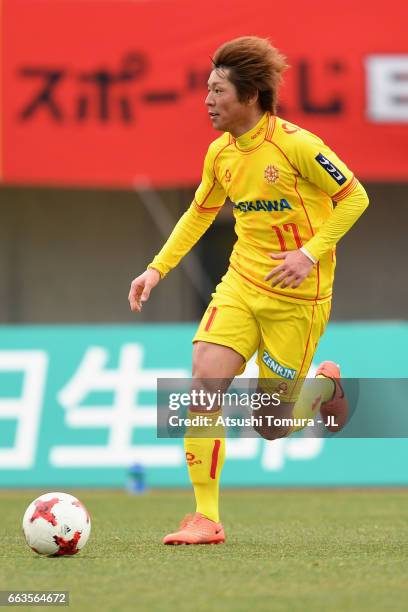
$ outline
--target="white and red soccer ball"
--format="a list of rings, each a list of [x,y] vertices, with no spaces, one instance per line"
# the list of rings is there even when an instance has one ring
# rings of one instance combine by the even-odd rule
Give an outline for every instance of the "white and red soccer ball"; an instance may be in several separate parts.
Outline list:
[[[85,545],[89,537],[91,529],[91,522],[89,514],[83,504],[76,498],[70,494],[58,492],[52,492],[40,496],[29,505],[23,517],[23,531],[27,543],[37,554],[53,556],[73,555],[79,552]]]

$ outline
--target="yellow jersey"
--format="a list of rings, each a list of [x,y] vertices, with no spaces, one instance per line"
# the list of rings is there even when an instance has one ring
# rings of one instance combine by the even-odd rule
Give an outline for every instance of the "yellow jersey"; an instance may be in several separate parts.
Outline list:
[[[262,293],[305,304],[321,303],[331,299],[335,264],[335,244],[361,214],[369,201],[363,189],[347,166],[315,135],[276,116],[265,113],[255,127],[240,137],[234,138],[227,132],[211,143],[205,159],[202,180],[191,206],[179,222],[166,244],[149,266],[158,269],[163,277],[194,244],[212,221],[228,197],[232,203],[237,237],[230,259],[230,267],[245,280],[258,288]],[[297,289],[271,286],[272,281],[265,281],[265,276],[283,261],[271,259],[269,253],[293,250],[302,247],[317,261],[310,274]],[[333,201],[339,203],[348,198],[348,206],[334,208]]]

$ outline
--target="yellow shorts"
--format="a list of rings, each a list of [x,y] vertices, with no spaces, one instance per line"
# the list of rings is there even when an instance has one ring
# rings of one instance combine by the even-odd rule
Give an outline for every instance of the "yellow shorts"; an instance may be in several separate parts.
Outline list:
[[[269,379],[268,391],[275,390],[290,397],[290,401],[296,400],[302,386],[297,382],[306,376],[311,364],[318,342],[325,329],[330,314],[331,302],[313,305],[306,305],[285,301],[262,293],[233,270],[229,269],[217,286],[210,303],[201,321],[193,342],[204,341],[230,347],[243,356],[246,363],[256,351],[260,379]]]

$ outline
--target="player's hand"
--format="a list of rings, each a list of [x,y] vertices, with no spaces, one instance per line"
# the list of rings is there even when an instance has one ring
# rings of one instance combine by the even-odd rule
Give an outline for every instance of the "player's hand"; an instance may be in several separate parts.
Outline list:
[[[160,273],[155,269],[150,268],[132,281],[128,298],[132,312],[141,312],[143,304],[148,300],[151,290],[158,284],[161,279]]]
[[[267,281],[273,278],[272,286],[280,285],[281,289],[289,286],[292,288],[297,288],[310,273],[314,264],[301,250],[294,250],[281,253],[269,253],[270,257],[275,260],[285,260],[273,270],[263,279]]]

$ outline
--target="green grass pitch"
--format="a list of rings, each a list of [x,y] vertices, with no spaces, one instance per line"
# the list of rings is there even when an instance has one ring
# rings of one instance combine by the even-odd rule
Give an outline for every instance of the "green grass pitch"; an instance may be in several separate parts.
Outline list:
[[[222,516],[228,540],[225,545],[165,547],[161,543],[161,537],[176,526],[182,515],[193,508],[191,493],[185,492],[153,492],[139,497],[116,491],[73,491],[89,509],[93,520],[91,537],[86,548],[75,557],[53,558],[39,557],[26,546],[21,531],[21,520],[26,507],[40,492],[36,491],[0,492],[0,590],[70,590],[70,609],[89,611],[220,611],[359,611],[406,610],[408,606],[408,490],[311,491],[282,490],[260,491],[224,491],[222,495]]]

